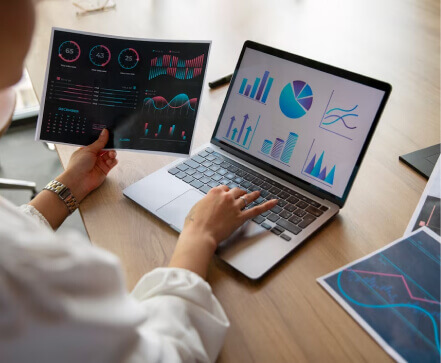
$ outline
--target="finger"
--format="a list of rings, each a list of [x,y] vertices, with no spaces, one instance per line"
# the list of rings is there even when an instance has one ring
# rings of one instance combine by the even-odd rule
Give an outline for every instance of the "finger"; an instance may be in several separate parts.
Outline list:
[[[246,191],[241,189],[237,187],[235,187],[228,192],[233,195],[234,199],[236,199],[245,194],[247,194],[247,192]]]
[[[106,163],[109,169],[109,171],[118,164],[118,160],[116,159],[108,159]]]
[[[107,129],[103,129],[100,134],[97,140],[93,143],[87,146],[86,148],[96,153],[97,153],[102,149],[104,148],[107,143],[109,139],[109,133]]]
[[[111,151],[106,151],[100,154],[100,157],[105,161],[109,160],[110,159],[115,159],[117,154],[116,153],[114,150],[109,150]]]
[[[250,193],[246,195],[246,196],[248,203],[248,204],[253,202],[257,199],[258,199],[260,195],[260,191],[254,191]]]
[[[105,161],[101,158],[100,157],[97,161],[96,166],[102,171],[104,175],[107,175],[111,168],[107,165],[106,161]]]
[[[257,191],[250,193],[246,194],[248,193],[245,191],[243,191],[243,194],[238,197],[236,203],[242,210],[244,208],[251,203],[256,199],[257,199],[261,192]]]
[[[242,217],[246,220],[247,219],[251,219],[264,212],[271,209],[272,208],[277,205],[278,200],[277,199],[273,199],[271,200],[266,202],[260,205],[254,207],[248,210],[246,210],[242,213]]]
[[[220,185],[212,189],[216,189],[221,190],[227,192],[230,190],[229,187],[228,187],[225,185]]]

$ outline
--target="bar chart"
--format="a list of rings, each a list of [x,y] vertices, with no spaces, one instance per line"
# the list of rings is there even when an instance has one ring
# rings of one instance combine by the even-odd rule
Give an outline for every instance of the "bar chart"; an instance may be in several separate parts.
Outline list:
[[[253,83],[248,83],[249,80],[247,78],[243,78],[239,91],[239,94],[245,97],[252,99],[261,103],[265,105],[274,80],[273,78],[269,77],[270,72],[266,70],[261,78],[256,77]]]
[[[285,164],[289,164],[295,147],[298,139],[298,135],[294,132],[290,132],[286,140],[277,137],[274,142],[266,138],[263,143],[260,151],[265,155],[280,162]]]
[[[145,123],[144,126],[144,131],[143,136],[146,137],[151,136],[156,139],[160,138],[161,139],[167,139],[174,140],[178,141],[180,140],[185,141],[186,139],[185,131],[181,131],[181,133],[177,140],[176,139],[175,133],[176,125],[173,124],[173,125],[168,128],[168,132],[165,132],[167,128],[163,128],[163,124],[155,125],[150,126],[154,129],[153,133],[149,132],[149,123]]]
[[[246,114],[242,117],[238,118],[234,115],[230,118],[229,126],[224,138],[225,139],[239,146],[248,150],[251,144],[254,137],[255,132],[258,126],[260,119],[260,114],[256,121],[252,120],[249,115],[250,114]]]

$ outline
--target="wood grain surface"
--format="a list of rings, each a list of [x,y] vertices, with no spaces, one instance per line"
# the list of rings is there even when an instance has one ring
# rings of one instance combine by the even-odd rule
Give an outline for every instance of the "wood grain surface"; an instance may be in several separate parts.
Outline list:
[[[175,39],[209,39],[213,41],[207,74],[207,82],[232,73],[244,40],[250,39],[388,82],[394,87],[392,93],[345,206],[330,224],[316,234],[261,281],[253,283],[215,259],[210,267],[209,281],[232,322],[219,362],[303,362],[390,361],[389,357],[359,325],[316,283],[316,278],[375,250],[402,236],[426,183],[424,179],[398,160],[399,155],[440,142],[440,5],[438,0],[311,0],[258,1],[254,0],[187,0],[144,0],[118,1],[116,10],[77,18],[70,0],[38,2],[38,22],[33,46],[28,56],[27,65],[38,96],[42,94],[51,26],[132,37]],[[119,164],[102,187],[89,196],[81,205],[80,210],[92,243],[119,255],[126,276],[128,288],[132,288],[141,276],[155,267],[167,265],[178,235],[147,212],[122,196],[122,189],[172,161],[172,157],[119,152]],[[204,85],[194,147],[209,141],[226,93],[226,87],[211,91]],[[64,166],[75,148],[67,146],[58,146],[59,156]]]

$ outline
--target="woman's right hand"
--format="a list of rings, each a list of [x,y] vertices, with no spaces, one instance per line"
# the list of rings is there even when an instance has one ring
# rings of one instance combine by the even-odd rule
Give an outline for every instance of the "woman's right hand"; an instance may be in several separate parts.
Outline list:
[[[180,236],[169,266],[185,268],[193,271],[205,278],[208,265],[216,249],[218,244],[227,238],[246,221],[274,207],[277,203],[276,199],[268,201],[249,209],[243,209],[245,205],[244,197],[248,205],[259,197],[260,192],[256,191],[248,194],[244,191],[238,188],[230,189],[227,186],[223,185],[214,188],[201,200],[193,206],[186,218],[183,230]]]

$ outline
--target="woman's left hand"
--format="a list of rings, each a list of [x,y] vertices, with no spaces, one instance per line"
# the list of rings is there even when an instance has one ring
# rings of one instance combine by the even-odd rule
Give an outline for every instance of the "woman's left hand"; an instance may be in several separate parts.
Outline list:
[[[118,161],[116,158],[117,154],[115,150],[106,151],[102,151],[109,139],[109,131],[104,128],[98,139],[93,143],[74,152],[71,157],[67,169],[56,179],[60,182],[68,186],[78,202],[85,198],[89,193],[97,188],[101,185],[112,168],[116,166]]]

